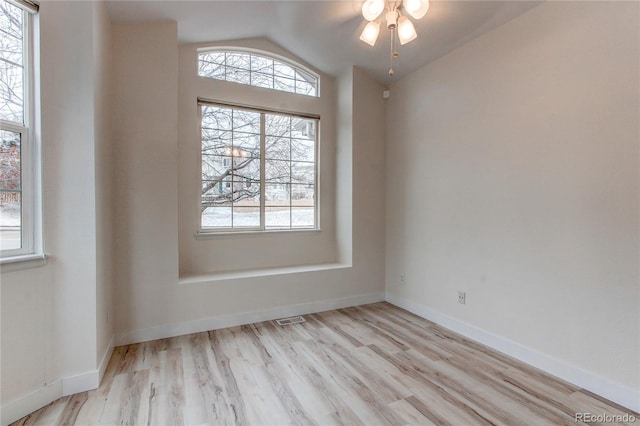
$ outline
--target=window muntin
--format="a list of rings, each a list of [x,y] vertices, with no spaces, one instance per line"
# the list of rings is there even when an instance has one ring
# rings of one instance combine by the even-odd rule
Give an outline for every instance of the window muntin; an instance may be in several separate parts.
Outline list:
[[[200,76],[248,85],[310,96],[319,96],[318,83],[318,77],[300,66],[268,56],[250,52],[227,50],[209,50],[199,52],[198,59],[198,72]]]
[[[317,225],[317,169],[316,165],[318,119],[287,114],[253,110],[206,103],[200,103],[201,121],[201,230],[209,231],[315,229]]]
[[[32,65],[33,61],[32,28],[32,17],[35,7],[24,8],[4,0],[0,0],[0,77],[0,255],[4,258],[36,252],[34,211],[35,199],[35,152],[33,136],[33,85],[34,73]]]

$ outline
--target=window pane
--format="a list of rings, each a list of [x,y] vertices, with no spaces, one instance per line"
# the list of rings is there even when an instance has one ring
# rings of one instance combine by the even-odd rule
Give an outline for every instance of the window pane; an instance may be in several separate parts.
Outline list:
[[[296,93],[306,95],[315,96],[315,87],[311,84],[307,82],[298,80],[296,82]]]
[[[275,62],[274,65],[274,73],[276,77],[286,77],[291,79],[295,79],[295,71],[291,66],[279,62]]]
[[[231,207],[211,207],[204,210],[202,214],[202,228],[221,227],[232,227],[232,211]]]
[[[21,234],[21,192],[8,192],[2,191],[0,194],[0,250],[5,250],[18,249],[22,247]]]
[[[250,55],[242,53],[226,53],[226,63],[227,67],[231,67],[246,70],[248,71],[250,68]]]
[[[252,55],[251,58],[251,68],[252,72],[261,73],[266,74],[270,76],[273,74],[273,68],[274,60],[258,56]]]
[[[238,194],[233,196],[236,201],[249,197],[253,197],[260,194],[260,160],[244,159],[234,158],[234,164],[233,179],[234,183],[242,184],[242,186],[234,185],[234,191],[243,191],[236,193]]]
[[[280,206],[278,207],[287,206],[287,208],[290,204],[290,184],[265,184],[265,205],[273,207]]]
[[[23,115],[24,111],[23,96],[23,68],[0,59],[0,118],[22,124],[24,120]]]
[[[282,91],[291,92],[295,92],[296,90],[296,84],[295,80],[284,77],[282,77],[276,76],[274,80],[274,89]]]
[[[232,130],[232,109],[205,105],[201,105],[202,115],[202,128],[211,129],[228,130]]]
[[[251,111],[239,110],[233,110],[233,127],[234,131],[249,133],[260,134],[260,113]]]
[[[23,21],[24,15],[21,9],[3,0],[0,4],[0,33],[2,33],[2,37],[0,37],[0,58],[18,65],[23,65]]]
[[[232,154],[237,158],[260,158],[260,134],[249,134],[234,132]]]
[[[313,163],[301,162],[291,162],[291,182],[295,183],[314,184],[315,180],[315,166]]]
[[[4,191],[11,190],[21,191],[21,134],[17,132],[2,130],[0,132],[0,190]]]
[[[21,234],[22,227],[21,210],[21,133],[2,130],[0,133],[0,250],[18,249],[22,247]]]
[[[227,71],[226,78],[227,81],[239,83],[248,85],[250,82],[250,71],[240,70],[235,68],[231,68],[227,67]]]
[[[233,207],[233,228],[249,227],[254,228],[260,227],[260,209],[252,207]]]
[[[292,206],[305,207],[313,207],[315,203],[314,197],[315,199],[314,185],[309,185],[291,184],[291,202]]]
[[[291,133],[292,138],[311,140],[315,140],[315,121],[313,120],[293,117],[291,127],[292,128]]]
[[[294,139],[291,143],[291,157],[292,161],[298,161],[315,162],[315,141],[311,140],[298,140]]]
[[[265,183],[289,183],[291,180],[290,167],[290,162],[286,161],[270,160],[265,160]]]
[[[267,136],[265,142],[265,159],[285,160],[289,160],[290,158],[291,149],[290,138],[282,138]]]
[[[202,128],[202,150],[203,154],[225,156],[231,156],[232,136],[232,132],[227,130],[208,129]]]
[[[265,134],[268,136],[289,137],[291,133],[290,131],[291,127],[291,117],[286,116],[282,115],[277,115],[265,114]]]
[[[315,209],[312,207],[292,207],[291,214],[292,228],[313,228],[315,224],[315,220],[314,216]]]
[[[0,42],[0,118],[22,124],[24,120],[24,72],[22,60],[24,47],[23,38],[24,13],[21,9],[4,1],[0,1]]]
[[[287,205],[286,207],[265,207],[265,229],[286,229],[290,228],[291,210]]]
[[[210,207],[229,206],[231,205],[232,197],[232,180],[230,176],[221,180],[205,181],[202,182],[202,208]]]
[[[224,157],[202,154],[202,181],[218,181],[227,176],[230,175],[232,162],[232,157]]]
[[[222,62],[218,62],[214,59],[210,59],[212,55],[201,56],[199,63],[199,75],[202,76],[215,79],[224,80],[225,78],[224,54],[215,56],[222,56]]]
[[[269,75],[260,73],[253,73],[252,76],[252,85],[258,87],[273,89],[274,87],[273,75]]]

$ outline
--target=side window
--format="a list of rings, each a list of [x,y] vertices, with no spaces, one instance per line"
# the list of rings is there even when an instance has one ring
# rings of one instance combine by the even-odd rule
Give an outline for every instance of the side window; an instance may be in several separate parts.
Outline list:
[[[5,258],[35,253],[40,249],[37,239],[36,218],[35,210],[37,190],[36,171],[37,164],[34,131],[34,115],[35,101],[34,97],[33,40],[33,14],[37,12],[37,5],[26,2],[11,2],[0,0],[0,77],[0,257]]]

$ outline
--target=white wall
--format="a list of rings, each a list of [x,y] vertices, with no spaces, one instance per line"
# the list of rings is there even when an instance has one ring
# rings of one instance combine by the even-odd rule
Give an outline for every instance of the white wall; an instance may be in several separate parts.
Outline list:
[[[465,323],[517,343],[581,371],[602,385],[609,382],[638,405],[640,345],[639,288],[639,140],[639,4],[635,2],[547,2],[400,80],[392,86],[387,125],[387,159],[386,284],[390,300]],[[457,290],[467,291],[467,305],[457,304]],[[400,274],[406,274],[406,285],[399,285]]]
[[[177,25],[174,21],[143,24],[113,24],[113,101],[112,108],[115,166],[116,282],[117,296],[115,305],[117,329],[121,331],[142,321],[170,322],[174,303],[169,290],[178,284],[178,254],[177,129],[178,59]]]
[[[96,282],[97,364],[101,363],[104,356],[109,353],[115,329],[113,318],[114,282],[114,223],[113,182],[114,178],[113,169],[114,146],[111,131],[110,109],[112,49],[111,42],[111,25],[103,2],[95,2],[94,7],[94,106],[94,126],[96,193]]]
[[[109,158],[108,105],[103,104],[108,92],[109,33],[107,20],[100,2],[43,2],[40,10],[41,130],[43,182],[43,221],[45,248],[50,257],[46,262],[5,266],[1,270],[2,314],[1,354],[2,362],[2,424],[14,420],[61,396],[64,391],[82,390],[83,385],[97,381],[99,362],[104,357],[113,333],[112,325],[106,325],[106,313],[100,322],[95,315],[108,309],[110,288],[109,265]]]
[[[114,132],[116,139],[117,210],[116,217],[118,232],[116,246],[117,282],[116,311],[118,340],[120,344],[180,334],[280,315],[383,299],[383,199],[379,194],[372,199],[354,195],[354,207],[368,212],[369,217],[353,229],[353,251],[362,253],[352,263],[325,265],[337,259],[335,243],[335,186],[351,184],[351,179],[336,183],[335,151],[340,142],[335,140],[335,114],[352,114],[352,110],[335,112],[335,84],[330,77],[322,82],[323,100],[269,92],[252,95],[251,88],[229,83],[202,80],[196,76],[195,45],[181,46],[178,54],[175,23],[114,24]],[[199,183],[197,157],[200,141],[197,131],[197,96],[287,110],[301,110],[322,115],[322,168],[323,233],[271,236],[231,236],[209,239],[196,239]],[[349,95],[378,118],[373,127],[376,137],[371,141],[354,132],[353,151],[364,161],[342,172],[358,176],[358,187],[353,187],[353,193],[368,194],[367,186],[374,182],[378,188],[384,186],[380,169],[372,170],[364,162],[380,163],[383,157],[384,105],[381,96],[372,102],[365,92],[372,87],[382,90],[360,71],[355,77],[359,88]],[[251,251],[252,264],[238,264],[231,268],[244,277],[213,277],[209,273],[229,270],[217,256],[231,260],[240,248]],[[308,267],[286,273],[259,273],[254,268],[291,266],[312,263],[325,263],[319,269]],[[255,48],[269,49],[285,56],[289,54],[266,40],[245,41]],[[178,274],[177,233],[180,238],[180,278]],[[351,209],[343,209],[340,217],[349,217]],[[144,133],[150,129],[154,132],[153,138]],[[173,73],[180,66],[180,78]],[[153,101],[143,101],[149,95]]]

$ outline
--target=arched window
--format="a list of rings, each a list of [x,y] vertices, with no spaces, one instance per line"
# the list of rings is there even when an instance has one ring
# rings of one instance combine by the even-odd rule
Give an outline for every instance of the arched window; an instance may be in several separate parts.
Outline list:
[[[223,48],[207,48],[199,51],[198,58],[198,72],[200,76],[248,85],[310,96],[319,96],[318,83],[318,76],[309,70],[299,65],[279,57],[272,56],[265,52],[244,51],[235,49]]]

